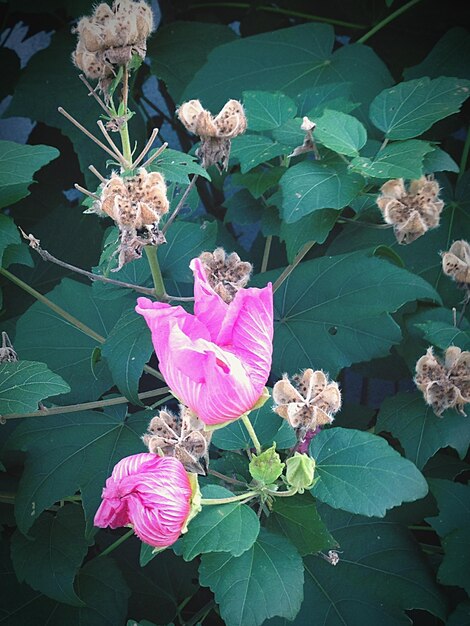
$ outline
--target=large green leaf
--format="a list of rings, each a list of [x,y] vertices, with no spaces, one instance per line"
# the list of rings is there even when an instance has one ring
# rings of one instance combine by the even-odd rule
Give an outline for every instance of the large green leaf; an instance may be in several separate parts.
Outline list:
[[[296,106],[293,100],[281,92],[245,91],[243,94],[243,102],[247,116],[248,128],[253,131],[263,131],[272,130],[281,126],[288,120],[294,117],[296,110]]]
[[[278,615],[293,620],[300,608],[303,597],[303,567],[301,558],[291,543],[285,538],[262,529],[257,540],[251,548],[238,557],[234,557],[229,554],[220,553],[206,554],[201,557],[200,576],[201,585],[210,587],[220,608],[221,616],[228,626],[259,626],[268,618]]]
[[[287,223],[292,223],[313,212],[320,209],[341,209],[349,204],[358,194],[364,185],[364,181],[362,177],[349,171],[347,165],[341,160],[326,163],[319,161],[304,161],[288,169],[280,181],[280,186],[282,190],[282,200],[281,215]]]
[[[416,500],[425,496],[428,491],[426,480],[411,462],[405,459],[380,437],[369,433],[351,429],[335,428],[321,431],[310,443],[310,453],[316,462],[316,475],[320,478],[312,489],[313,495],[330,506],[361,515],[383,517],[387,510],[402,503]]]
[[[470,600],[465,601],[460,603],[452,613],[449,617],[446,623],[446,626],[470,626]]]
[[[312,120],[322,115],[325,110],[329,108],[347,113],[358,106],[348,100],[351,93],[352,85],[348,82],[339,82],[337,83],[329,83],[308,88],[297,96],[296,100],[298,105],[298,114],[302,116],[312,116]]]
[[[188,531],[181,539],[181,553],[186,561],[190,561],[200,554],[222,552],[228,552],[233,556],[238,557],[251,547],[258,537],[260,526],[256,513],[248,506],[239,502],[234,502],[229,504],[213,505],[204,505],[202,510],[189,524]],[[223,499],[234,495],[225,488],[214,485],[208,485],[202,489],[203,498]]]
[[[137,405],[142,404],[138,398],[139,382],[143,369],[153,351],[153,346],[150,333],[144,319],[134,311],[124,312],[114,327],[103,345],[102,354],[106,360],[114,382],[122,394],[126,396],[132,403]]]
[[[15,572],[19,582],[26,582],[34,589],[57,601],[76,606],[84,606],[83,601],[77,596],[73,586],[75,577],[87,552],[89,543],[84,536],[85,522],[81,506],[68,505],[59,509],[56,514],[45,512],[35,523],[31,531],[32,541],[24,536],[17,530],[12,538],[11,549],[11,554]]]
[[[338,153],[350,156],[357,156],[360,150],[365,144],[367,140],[367,133],[365,128],[355,117],[346,114],[339,111],[327,109],[320,118],[316,119],[315,137],[326,147]]]
[[[53,371],[61,375],[71,388],[71,392],[55,400],[60,404],[86,401],[95,399],[112,386],[112,379],[106,364],[101,360],[94,364],[93,351],[101,344],[98,340],[90,337],[45,305],[37,301],[20,318],[16,327],[15,347],[21,359],[43,361]],[[95,296],[92,287],[69,279],[64,279],[59,286],[47,295],[50,300],[74,316],[103,338],[107,337],[123,311],[130,307],[126,298],[116,300],[112,306]]]
[[[416,325],[416,327],[423,331],[425,339],[431,344],[445,351],[451,344],[459,347],[463,350],[470,350],[470,330],[463,330],[447,322],[434,321],[425,322]],[[463,322],[467,322],[464,317]]]
[[[293,223],[288,223],[282,220],[280,231],[280,239],[285,241],[288,261],[292,263],[296,255],[306,243],[313,241],[320,244],[324,242],[333,228],[339,215],[338,211],[333,209],[320,209]]]
[[[190,182],[189,174],[198,175],[210,180],[210,177],[206,170],[198,163],[196,157],[173,149],[168,148],[163,151],[161,155],[154,160],[148,168],[149,171],[156,171],[161,173],[167,181],[173,182],[185,185]],[[149,153],[150,158],[155,150]]]
[[[170,24],[160,27],[157,32],[149,39],[147,50],[147,58],[150,58],[152,71],[164,81],[175,103],[179,104],[183,102],[182,95],[185,88],[196,72],[205,62],[210,51],[215,47],[233,40],[236,36],[233,30],[227,26],[215,23],[205,23],[177,21]]]
[[[287,279],[276,292],[274,300],[275,312],[275,327],[273,369],[277,376],[287,371],[291,374],[305,367],[322,368],[334,375],[341,368],[354,363],[386,355],[392,345],[400,342],[401,334],[399,327],[389,314],[407,302],[418,299],[438,299],[436,292],[422,279],[384,260],[356,253],[342,256],[319,258],[302,263]],[[256,284],[263,285],[270,281],[274,282],[280,273],[276,270],[256,277]]]
[[[61,377],[51,371],[42,363],[21,360],[16,362],[6,362],[0,364],[0,415],[11,413],[31,412],[38,409],[38,402],[49,397],[70,392],[70,387]]]
[[[465,28],[459,27],[454,27],[447,31],[435,45],[423,61],[417,65],[407,69],[404,72],[404,78],[407,80],[424,76],[435,78],[443,76],[455,76],[461,78],[470,79],[470,67],[468,63],[468,59],[470,54],[470,34]]]
[[[19,530],[25,534],[42,511],[61,499],[81,490],[89,534],[92,527],[92,520],[100,502],[101,491],[115,464],[126,456],[145,451],[140,437],[148,426],[149,414],[145,411],[123,418],[92,411],[81,412],[28,419],[22,422],[8,441],[8,448],[27,452],[24,472],[21,479],[15,502],[15,514]]]
[[[440,537],[445,537],[455,530],[467,526],[470,518],[470,485],[466,485],[440,479],[431,479],[429,482],[430,490],[437,502],[439,510],[439,515],[434,517],[429,517],[425,519],[434,529]]]
[[[438,570],[438,579],[442,584],[463,587],[467,593],[470,594],[470,526],[466,526],[455,530],[445,537],[442,542],[445,553],[444,558]]]
[[[0,208],[6,207],[15,203],[29,194],[29,187],[33,181],[33,176],[35,172],[48,163],[59,156],[59,151],[55,148],[43,145],[25,145],[19,144],[9,141],[0,141]]]
[[[293,626],[302,626],[313,623],[317,626],[357,626],[361,624],[379,624],[383,626],[408,626],[410,621],[403,611],[414,608],[424,609],[444,620],[446,613],[446,606],[429,568],[408,530],[388,519],[365,518],[333,510],[326,506],[319,506],[319,510],[330,531],[340,543],[339,562],[335,567],[317,556],[305,557],[305,599],[298,617],[293,621]],[[276,626],[281,622],[273,621]]]
[[[447,411],[442,418],[437,417],[430,406],[426,405],[420,393],[400,393],[391,398],[387,398],[383,403],[378,416],[376,432],[385,431],[390,433],[400,441],[406,455],[418,468],[422,469],[428,460],[440,449],[449,446],[457,450],[460,458],[464,459],[470,444],[470,420],[466,419],[455,411]]]
[[[336,540],[331,536],[317,511],[315,501],[307,491],[302,495],[298,494],[292,497],[275,499],[272,510],[267,522],[267,528],[273,532],[286,536],[293,544],[302,556],[333,548],[338,546]]]
[[[278,90],[294,97],[309,88],[329,83],[350,82],[352,99],[364,103],[369,103],[375,95],[392,83],[392,79],[386,67],[370,48],[357,44],[343,46],[332,53],[334,42],[334,30],[329,25],[310,23],[243,38],[218,47],[209,54],[208,61],[196,74],[184,93],[185,99],[200,98],[210,108],[219,108],[230,98],[240,98],[243,91],[254,89],[271,91]]]
[[[19,232],[17,228],[12,219],[0,213],[0,266],[3,260],[3,256],[5,252],[9,246],[16,246],[21,243]]]
[[[442,76],[433,80],[428,77],[421,78],[401,83],[380,93],[370,105],[370,117],[375,126],[385,132],[385,136],[390,139],[408,139],[419,136],[428,129],[436,122],[450,115],[459,111],[460,107],[470,94],[470,81]]]
[[[242,173],[248,172],[260,164],[287,153],[288,151],[285,146],[265,136],[248,133],[234,139],[232,143],[231,156],[240,163],[240,168]]]
[[[402,178],[409,179],[417,179],[423,174],[423,162],[425,155],[433,150],[433,146],[429,143],[424,141],[411,139],[411,140],[390,144],[384,148],[372,159],[365,157],[356,157],[351,162],[351,167],[357,172],[365,176],[382,179]]]

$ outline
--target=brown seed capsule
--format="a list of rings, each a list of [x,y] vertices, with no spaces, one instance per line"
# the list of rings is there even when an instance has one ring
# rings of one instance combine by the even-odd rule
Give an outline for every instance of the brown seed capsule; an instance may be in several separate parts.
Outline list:
[[[386,223],[393,225],[395,235],[399,244],[409,244],[421,236],[430,229],[434,228],[439,225],[440,214],[444,205],[443,201],[439,199],[439,184],[430,177],[423,176],[419,179],[411,181],[407,190],[402,179],[395,179],[388,181],[382,185],[380,194],[376,200]]]
[[[458,240],[453,243],[448,251],[442,254],[442,266],[444,273],[452,278],[463,288],[470,288],[470,244],[464,240]]]
[[[435,356],[431,347],[427,351],[416,363],[416,371],[415,384],[422,393],[427,404],[432,406],[434,413],[440,417],[447,408],[454,408],[464,415],[464,405],[470,401],[470,352],[462,350],[455,346],[450,346],[445,353],[444,363]]]
[[[147,432],[143,437],[144,444],[148,446],[150,452],[164,456],[173,456],[179,459],[187,471],[205,475],[209,461],[208,453],[211,436],[211,432],[205,431],[201,420],[187,408],[180,404],[180,411],[177,416],[166,410],[162,410],[151,420]]]
[[[240,257],[234,252],[228,255],[223,248],[218,248],[212,252],[203,252],[199,257],[204,267],[209,283],[214,290],[225,302],[230,303],[233,299],[238,291],[247,285],[252,269],[251,263],[241,261]]]

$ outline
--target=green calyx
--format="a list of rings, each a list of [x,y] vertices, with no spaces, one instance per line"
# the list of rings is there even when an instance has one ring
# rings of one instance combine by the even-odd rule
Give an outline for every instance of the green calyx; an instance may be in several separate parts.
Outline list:
[[[315,460],[307,455],[296,452],[293,457],[286,460],[286,481],[289,486],[297,489],[298,493],[303,493],[305,489],[311,488],[314,482]]]
[[[276,444],[274,443],[272,447],[257,455],[253,455],[249,465],[249,470],[253,479],[264,485],[272,485],[281,475],[285,466],[281,461],[279,454],[276,451]]]

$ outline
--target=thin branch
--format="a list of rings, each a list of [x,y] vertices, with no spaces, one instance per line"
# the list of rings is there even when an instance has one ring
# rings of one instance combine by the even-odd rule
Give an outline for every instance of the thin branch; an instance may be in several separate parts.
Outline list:
[[[362,44],[364,43],[377,32],[387,25],[396,18],[408,10],[422,0],[410,0],[410,1],[393,12],[388,16],[382,20],[366,33],[361,37],[357,41],[357,43]]]
[[[342,216],[338,221],[338,223],[351,223],[360,226],[368,228],[379,229],[389,229],[394,226],[390,224],[378,224],[370,222],[366,222]]]
[[[112,406],[127,403],[130,401],[124,396],[91,402],[62,406],[57,406],[50,408],[43,409],[27,413],[13,413],[1,416],[6,420],[13,419],[27,418],[78,412],[86,410],[90,410],[107,406]],[[168,386],[155,390],[139,393],[137,397],[141,400],[167,394],[169,390]]]
[[[112,116],[111,110],[107,107],[103,101],[98,95],[95,90],[86,79],[84,75],[80,73],[79,78],[85,85],[89,91],[88,96],[93,96],[100,106],[106,113],[108,116]]]
[[[143,168],[147,167],[168,147],[168,142],[164,142],[160,148],[142,165]]]
[[[117,155],[119,155],[120,161],[122,158],[122,162],[126,162],[124,156],[116,145],[106,129],[102,121],[103,120],[99,120],[98,119],[97,124],[101,131],[104,136],[110,145]],[[129,166],[131,165],[129,164],[125,163]]]
[[[107,179],[101,175],[99,171],[93,165],[89,165],[88,169],[103,183],[107,183]]]
[[[198,178],[198,174],[195,174],[180,199],[178,203],[173,212],[165,224],[162,229],[162,233],[165,234],[172,223],[176,218],[178,214],[181,209],[194,186]]]
[[[246,482],[241,481],[227,476],[214,470],[210,469],[209,468],[208,473],[208,474],[220,479],[230,484],[247,487],[246,486]]]
[[[88,137],[93,141],[101,148],[111,156],[116,159],[122,164],[123,164],[120,157],[112,151],[81,124],[67,112],[61,107],[58,107],[58,111],[63,115],[71,122]]]
[[[74,186],[76,189],[85,195],[99,201],[101,199],[97,195],[89,191],[85,188],[76,183],[75,182]]]
[[[263,273],[267,271],[268,261],[269,261],[269,257],[272,241],[272,235],[269,235],[266,239],[263,256],[260,270],[262,274]]]
[[[168,301],[173,301],[190,302],[194,302],[195,298],[191,297],[173,296],[166,293],[165,294],[165,300]]]
[[[147,143],[142,151],[132,164],[132,169],[136,168],[143,159],[150,149],[159,132],[159,129],[155,128],[156,129],[153,129],[150,137]]]
[[[296,256],[291,264],[287,266],[278,278],[273,285],[273,292],[275,292],[290,275],[313,246],[315,242],[311,240],[311,242],[306,243]]]

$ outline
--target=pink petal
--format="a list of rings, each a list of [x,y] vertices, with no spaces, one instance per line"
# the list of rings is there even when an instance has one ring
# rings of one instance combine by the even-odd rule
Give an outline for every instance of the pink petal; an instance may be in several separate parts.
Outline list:
[[[211,341],[215,341],[220,331],[229,305],[223,301],[221,297],[213,290],[208,281],[206,275],[203,265],[199,258],[194,258],[189,265],[193,272],[194,278],[194,294],[195,298],[194,311],[196,317],[205,325],[209,332]]]

